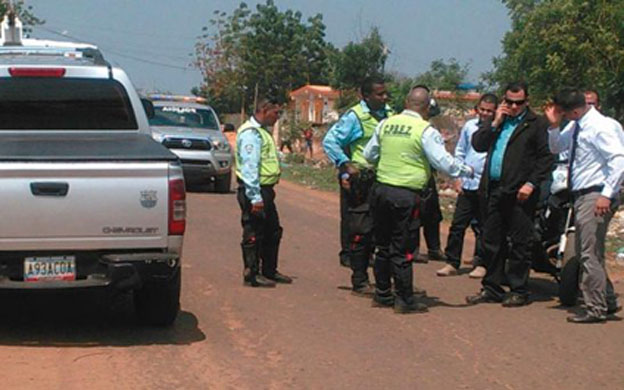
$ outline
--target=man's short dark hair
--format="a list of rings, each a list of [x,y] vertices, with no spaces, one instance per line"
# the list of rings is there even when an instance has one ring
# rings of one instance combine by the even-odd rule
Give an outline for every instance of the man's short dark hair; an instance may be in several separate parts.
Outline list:
[[[496,95],[491,93],[486,93],[481,96],[478,103],[480,104],[482,102],[491,103],[495,105],[497,108],[498,104],[498,99]]]
[[[564,111],[571,111],[577,108],[584,107],[586,104],[584,92],[576,88],[563,88],[554,96],[553,101],[556,105],[560,106]]]
[[[363,81],[360,88],[360,92],[363,96],[367,96],[372,93],[374,84],[385,84],[385,81],[382,76],[378,75],[374,75],[372,76],[366,77]]]
[[[430,89],[427,85],[423,84],[419,84],[412,86],[410,90],[415,90],[413,89],[421,88],[427,91],[427,93],[431,93]]]
[[[506,85],[505,89],[504,90],[505,94],[508,91],[516,93],[522,91],[524,91],[526,97],[530,96],[529,95],[528,86],[526,82],[522,81],[515,81]]]
[[[585,89],[584,93],[591,93],[595,94],[597,99],[596,98],[596,103],[599,104],[600,104],[600,96],[598,91],[592,88],[588,88],[586,89]]]
[[[256,105],[256,112],[259,112],[267,108],[274,106],[279,105],[279,102],[277,98],[273,96],[269,95],[270,96],[262,96],[258,97]]]

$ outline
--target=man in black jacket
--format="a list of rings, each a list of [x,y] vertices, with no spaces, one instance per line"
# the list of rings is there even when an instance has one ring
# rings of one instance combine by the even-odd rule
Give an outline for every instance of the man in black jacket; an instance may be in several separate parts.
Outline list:
[[[484,171],[479,188],[486,198],[486,218],[483,230],[484,260],[488,271],[482,281],[482,290],[476,295],[466,297],[467,303],[474,304],[488,302],[502,302],[504,307],[513,307],[525,305],[528,301],[528,278],[531,262],[528,248],[533,234],[533,219],[535,207],[539,196],[540,183],[546,179],[552,167],[553,157],[549,150],[546,129],[549,125],[545,118],[538,116],[528,108],[528,88],[524,82],[513,82],[506,87],[503,103],[499,106],[493,120],[482,122],[478,131],[473,135],[472,144],[476,152],[488,152]],[[505,283],[511,288],[508,295],[502,287]],[[512,247],[507,252],[506,247],[508,237]],[[505,253],[509,256],[506,264]]]

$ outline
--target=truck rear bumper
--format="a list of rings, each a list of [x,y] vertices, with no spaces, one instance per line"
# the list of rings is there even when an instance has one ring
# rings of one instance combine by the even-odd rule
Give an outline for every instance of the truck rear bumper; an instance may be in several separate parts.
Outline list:
[[[80,253],[76,254],[76,280],[27,281],[23,280],[23,262],[24,254],[13,253],[0,255],[0,290],[52,290],[94,288],[106,288],[118,291],[141,288],[144,283],[159,280],[167,280],[175,276],[180,267],[179,254],[156,252],[147,252],[143,253],[110,253],[106,254]]]

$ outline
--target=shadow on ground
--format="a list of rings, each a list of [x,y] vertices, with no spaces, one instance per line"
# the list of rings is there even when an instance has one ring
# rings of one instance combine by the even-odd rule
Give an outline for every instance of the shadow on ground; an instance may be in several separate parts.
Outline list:
[[[38,347],[49,346],[75,346],[79,347],[100,346],[173,345],[187,345],[204,340],[205,336],[198,326],[198,320],[194,314],[182,310],[171,327],[149,327],[139,325],[134,312],[131,294],[124,294],[111,297],[101,292],[50,292],[9,293],[3,292],[0,296],[0,303],[2,307],[2,318],[0,322],[0,345],[12,345]]]

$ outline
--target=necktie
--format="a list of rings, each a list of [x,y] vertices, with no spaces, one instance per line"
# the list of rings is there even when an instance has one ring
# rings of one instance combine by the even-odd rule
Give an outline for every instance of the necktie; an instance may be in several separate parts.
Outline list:
[[[572,172],[576,151],[578,135],[580,130],[580,127],[576,121],[575,126],[573,131],[572,140],[571,150],[569,158],[568,176],[567,180],[568,180],[567,186],[570,191],[572,190]]]

